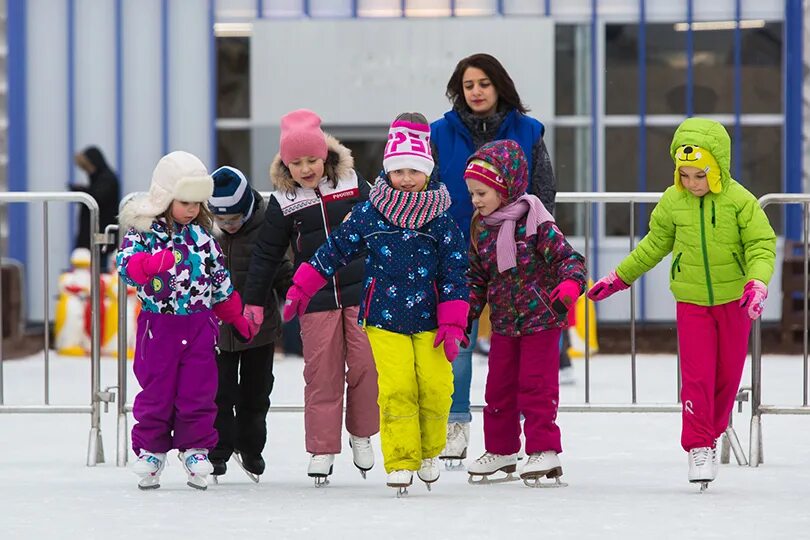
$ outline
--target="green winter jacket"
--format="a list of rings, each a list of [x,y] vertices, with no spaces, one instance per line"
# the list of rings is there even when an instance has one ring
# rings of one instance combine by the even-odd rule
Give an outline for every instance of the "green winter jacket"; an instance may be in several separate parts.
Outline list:
[[[681,124],[674,135],[671,148],[673,158],[676,149],[685,144],[695,145],[709,150],[715,158],[721,170],[722,190],[717,194],[710,192],[702,197],[696,197],[686,190],[681,190],[673,185],[666,190],[651,215],[648,233],[615,270],[624,283],[630,284],[661,261],[669,252],[673,254],[670,271],[670,288],[677,301],[707,306],[724,304],[739,299],[747,282],[753,278],[768,285],[774,269],[776,242],[775,234],[766,216],[753,195],[730,176],[730,139],[723,125],[713,121],[699,118],[690,118]]]

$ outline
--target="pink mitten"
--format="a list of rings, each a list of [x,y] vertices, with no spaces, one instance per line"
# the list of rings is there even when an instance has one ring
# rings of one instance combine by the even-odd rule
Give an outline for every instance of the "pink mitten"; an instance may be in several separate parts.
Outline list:
[[[249,342],[255,335],[247,318],[242,315],[242,301],[238,292],[234,291],[225,301],[217,303],[213,306],[213,310],[217,317],[226,323],[231,324],[237,331],[237,337],[242,337],[244,342]]]
[[[752,320],[756,320],[761,315],[764,308],[764,302],[767,297],[767,286],[763,283],[757,280],[751,280],[745,285],[743,295],[739,304],[741,308],[747,308],[748,315]]]
[[[550,294],[550,300],[554,311],[561,315],[566,315],[581,293],[580,285],[572,279],[568,279],[561,282]]]
[[[258,333],[264,319],[264,307],[253,305],[244,305],[243,315],[250,323],[254,334]]]
[[[443,343],[445,354],[449,362],[453,362],[459,353],[459,344],[466,346],[469,342],[465,333],[465,329],[467,325],[467,317],[469,310],[469,303],[463,300],[451,300],[439,304],[437,308],[437,314],[438,328],[434,344],[434,349]]]
[[[615,293],[629,288],[629,285],[624,282],[617,274],[615,270],[612,270],[609,274],[596,282],[587,293],[587,297],[591,300],[596,301],[600,301],[605,299]]]
[[[153,276],[171,269],[175,263],[174,255],[172,249],[163,249],[151,255],[145,252],[140,252],[133,255],[129,260],[127,264],[127,272],[130,278],[137,283],[144,284],[148,282]]]
[[[327,279],[322,276],[313,266],[308,263],[304,263],[299,266],[293,277],[293,284],[288,291],[283,312],[283,319],[286,323],[296,316],[300,316],[305,313],[309,302],[314,294],[318,291],[327,283]]]

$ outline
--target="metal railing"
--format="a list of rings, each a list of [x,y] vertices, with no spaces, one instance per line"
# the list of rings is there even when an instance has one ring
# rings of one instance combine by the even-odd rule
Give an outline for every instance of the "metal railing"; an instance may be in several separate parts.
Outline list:
[[[53,414],[90,414],[90,430],[87,454],[87,466],[93,466],[104,461],[104,455],[100,424],[100,410],[102,402],[107,401],[100,389],[100,314],[98,309],[91,309],[91,393],[88,405],[54,405],[50,403],[50,327],[49,240],[49,202],[84,204],[89,209],[91,234],[91,274],[90,297],[92,306],[99,306],[100,296],[100,268],[99,245],[106,242],[97,233],[99,226],[99,207],[94,198],[85,193],[55,192],[0,192],[0,205],[15,203],[29,204],[37,202],[42,203],[43,217],[42,225],[43,231],[42,245],[44,266],[43,273],[44,354],[43,403],[38,405],[5,405],[2,343],[0,339],[0,413]],[[2,320],[0,316],[0,335],[2,335]]]
[[[753,325],[752,371],[751,376],[752,412],[749,445],[749,462],[751,467],[757,467],[764,462],[761,418],[762,414],[810,414],[810,405],[808,401],[808,292],[808,284],[810,280],[808,265],[808,243],[810,235],[810,194],[768,194],[759,199],[760,206],[764,208],[773,204],[788,205],[801,203],[802,211],[803,235],[802,239],[803,251],[803,328],[802,332],[803,360],[803,400],[801,406],[791,405],[762,405],[762,356],[761,322],[758,318]]]

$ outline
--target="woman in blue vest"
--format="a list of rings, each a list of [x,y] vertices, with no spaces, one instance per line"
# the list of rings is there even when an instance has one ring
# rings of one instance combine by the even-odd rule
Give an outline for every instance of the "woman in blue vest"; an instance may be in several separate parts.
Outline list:
[[[553,214],[556,191],[556,183],[549,155],[543,140],[544,125],[526,114],[528,110],[522,102],[511,78],[500,62],[492,55],[480,53],[462,59],[457,65],[447,85],[446,95],[452,104],[452,109],[430,125],[433,155],[436,165],[431,179],[443,182],[450,192],[452,203],[449,211],[469,241],[470,226],[473,208],[463,176],[467,160],[483,144],[494,140],[511,139],[520,145],[529,163],[530,179],[529,192],[537,196],[549,211]],[[447,460],[465,459],[469,437],[470,410],[471,358],[477,336],[478,320],[472,326],[469,347],[461,351],[453,364],[455,385],[447,432],[447,445],[441,457]]]

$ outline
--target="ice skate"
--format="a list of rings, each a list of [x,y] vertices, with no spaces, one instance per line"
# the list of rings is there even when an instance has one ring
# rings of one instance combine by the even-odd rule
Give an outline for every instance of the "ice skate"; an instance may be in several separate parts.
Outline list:
[[[226,474],[227,470],[227,464],[225,460],[221,459],[216,459],[210,458],[209,460],[213,466],[212,479],[214,484],[218,484],[218,477]]]
[[[260,475],[265,471],[265,462],[260,454],[246,454],[235,450],[234,455],[234,459],[239,466],[254,483],[259,483],[260,479]]]
[[[700,484],[700,492],[703,493],[708,487],[709,483],[715,479],[716,472],[714,463],[716,450],[710,447],[698,447],[690,450],[688,454],[688,461],[689,465],[688,478],[690,483],[695,483]]]
[[[527,461],[522,470],[520,476],[526,486],[531,487],[565,487],[568,485],[560,481],[563,471],[558,455],[555,451],[549,450],[544,452],[530,454]],[[544,483],[540,481],[543,478],[553,479],[555,483]]]
[[[328,476],[332,474],[335,456],[332,454],[313,454],[311,457],[307,473],[309,477],[315,478],[315,487],[323,487],[329,484]]]
[[[408,494],[407,488],[412,485],[413,471],[407,470],[395,470],[388,474],[387,481],[387,486],[397,488],[397,498],[400,498]]]
[[[150,490],[160,488],[159,480],[166,463],[166,453],[152,453],[141,449],[138,460],[133,464],[133,472],[141,478],[138,483],[139,490]]]
[[[374,467],[374,454],[369,437],[358,437],[350,434],[349,445],[352,450],[354,464],[358,469],[363,478],[366,479],[366,473]]]
[[[467,481],[471,484],[486,484],[506,482],[518,480],[513,475],[517,467],[517,454],[502,455],[485,452],[482,456],[475,460],[468,468],[469,477]],[[493,475],[500,472],[506,473],[506,476],[499,476],[495,478],[489,478]]]
[[[463,468],[462,460],[467,457],[467,448],[469,440],[470,423],[464,423],[452,422],[447,424],[447,434],[446,445],[439,458],[444,462],[446,470],[459,470]]]
[[[207,480],[207,476],[213,472],[213,467],[208,458],[208,449],[189,449],[184,452],[180,452],[178,456],[187,474],[187,485],[195,489],[202,490],[206,490],[208,485]]]
[[[439,460],[435,458],[422,459],[420,468],[417,472],[418,478],[424,482],[429,492],[431,489],[431,484],[439,479],[440,475]]]
[[[576,384],[576,379],[574,370],[573,366],[567,366],[559,369],[559,384],[568,386]]]

